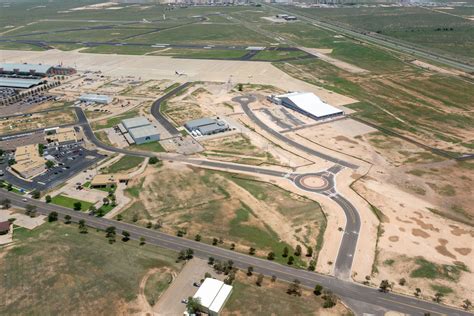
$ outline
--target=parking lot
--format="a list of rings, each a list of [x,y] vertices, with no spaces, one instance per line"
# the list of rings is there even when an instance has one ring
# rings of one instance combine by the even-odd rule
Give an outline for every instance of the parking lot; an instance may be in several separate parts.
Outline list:
[[[35,190],[41,191],[50,189],[62,183],[76,174],[96,164],[106,156],[100,154],[96,151],[87,150],[81,146],[81,143],[73,143],[57,147],[49,145],[44,151],[44,157],[48,159],[52,157],[56,163],[54,167],[28,181],[17,177],[12,171],[7,170],[8,162],[8,157],[4,157],[0,165],[0,170],[4,170],[5,175],[0,178],[12,184],[17,187],[28,191]]]

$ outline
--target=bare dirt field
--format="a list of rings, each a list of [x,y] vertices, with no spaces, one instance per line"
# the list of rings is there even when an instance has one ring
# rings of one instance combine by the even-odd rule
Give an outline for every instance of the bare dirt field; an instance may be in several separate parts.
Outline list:
[[[167,164],[162,169],[148,168],[143,177],[137,178],[129,185],[133,188],[128,190],[131,196],[136,198],[129,208],[122,213],[124,220],[135,222],[142,225],[159,220],[163,226],[162,230],[174,234],[179,230],[185,231],[188,238],[194,238],[196,234],[200,234],[203,240],[210,241],[214,238],[222,238],[226,247],[232,242],[236,244],[236,248],[246,252],[250,246],[257,248],[257,253],[265,257],[269,250],[279,255],[286,243],[294,249],[297,245],[315,247],[321,227],[325,228],[325,219],[318,203],[289,192],[267,183],[256,181],[251,178],[213,171],[187,167],[178,163]]]
[[[73,123],[76,121],[76,117],[74,113],[71,109],[66,109],[62,111],[52,111],[48,113],[34,114],[32,116],[24,117],[13,117],[7,120],[0,120],[0,133],[12,133],[54,126]]]

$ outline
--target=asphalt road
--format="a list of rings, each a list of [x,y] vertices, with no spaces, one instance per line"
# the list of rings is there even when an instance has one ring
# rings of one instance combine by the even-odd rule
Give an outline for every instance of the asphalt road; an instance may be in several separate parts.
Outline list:
[[[316,151],[288,138],[276,131],[270,128],[257,118],[253,112],[248,105],[257,99],[253,96],[245,96],[241,97],[236,97],[231,100],[239,103],[242,107],[246,115],[257,125],[262,129],[276,138],[292,147],[296,148],[310,155],[315,156],[320,158],[340,165],[346,167],[357,170],[358,166],[340,159],[336,158],[320,152]]]
[[[235,266],[242,269],[252,266],[255,272],[270,276],[275,275],[278,279],[290,282],[296,279],[304,286],[311,288],[320,283],[323,287],[331,290],[342,298],[354,303],[354,308],[358,314],[367,313],[382,315],[384,311],[393,310],[412,315],[422,315],[428,311],[432,315],[440,315],[467,316],[473,314],[446,306],[391,293],[382,293],[373,288],[304,270],[298,269],[263,259],[191,240],[165,234],[155,230],[148,229],[124,222],[91,216],[86,213],[75,211],[59,206],[30,199],[23,201],[24,197],[19,196],[11,192],[0,190],[0,199],[9,198],[14,206],[24,207],[28,204],[35,205],[39,213],[48,214],[53,211],[58,212],[61,221],[65,215],[70,215],[74,222],[84,219],[87,226],[103,230],[110,226],[115,226],[119,237],[124,229],[130,233],[131,239],[137,240],[141,237],[146,237],[146,243],[177,251],[192,248],[196,256],[205,259],[211,256],[219,260],[232,260]]]
[[[175,136],[181,135],[180,133],[173,124],[164,117],[160,111],[161,103],[174,95],[190,86],[193,83],[188,82],[181,85],[167,93],[163,96],[156,100],[152,105],[151,109],[151,113],[160,124],[167,130],[170,135]]]

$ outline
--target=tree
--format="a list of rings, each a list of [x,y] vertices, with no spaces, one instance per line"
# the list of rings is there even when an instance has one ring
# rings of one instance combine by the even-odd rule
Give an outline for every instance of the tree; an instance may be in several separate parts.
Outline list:
[[[140,237],[140,245],[145,245],[146,240],[145,237],[141,236],[143,237]]]
[[[310,260],[308,268],[309,271],[315,271],[316,263],[316,261],[314,260]]]
[[[50,169],[54,167],[55,163],[51,160],[47,160],[45,164],[47,169]]]
[[[264,277],[265,276],[261,273],[260,273],[257,278],[256,283],[256,285],[260,287],[262,284]]]
[[[154,164],[158,163],[158,158],[156,157],[151,157],[149,160],[149,164]]]
[[[40,156],[43,156],[44,152],[45,146],[44,144],[39,144],[38,147],[38,152]]]
[[[11,201],[7,198],[3,199],[2,199],[0,203],[4,209],[9,209],[11,206]]]
[[[321,295],[323,288],[320,284],[316,284],[314,289],[313,292],[316,296],[317,296]]]
[[[249,253],[250,255],[254,255],[256,251],[256,249],[252,247],[249,248]]]
[[[64,220],[65,218],[65,224],[70,224],[71,222],[71,216],[69,215],[65,215]]]
[[[322,298],[324,299],[323,308],[330,308],[336,305],[337,301],[337,297],[331,292],[332,291],[326,290],[323,295]]]
[[[294,262],[294,257],[293,256],[289,256],[287,264],[290,265],[292,265]]]
[[[48,222],[53,222],[58,220],[58,213],[54,211],[48,214]]]
[[[277,278],[275,275],[272,275],[271,280],[273,282],[275,282]]]
[[[103,200],[103,204],[105,205],[109,205],[110,201],[107,197],[104,197]]]
[[[29,204],[27,206],[26,204],[25,210],[25,214],[31,217],[34,217],[36,214],[36,206]]]
[[[46,195],[45,199],[46,203],[50,203],[52,201],[52,197],[50,195]]]
[[[401,278],[398,283],[399,283],[400,286],[404,286],[406,283],[406,279],[405,278]]]
[[[212,245],[217,245],[218,241],[218,239],[217,238],[213,238]]]
[[[82,235],[83,234],[87,233],[87,229],[86,225],[85,220],[81,219],[80,221],[79,219],[79,226],[78,224],[79,231]]]
[[[313,249],[310,245],[308,248],[307,246],[306,256],[308,257],[312,257],[313,253]]]
[[[37,199],[39,199],[41,194],[40,193],[38,190],[35,190],[31,193],[32,197],[32,198]]]
[[[234,250],[235,248],[235,243],[231,243],[230,248],[230,250]]]
[[[436,292],[433,299],[436,303],[440,303],[442,299],[444,296],[444,294],[440,292]]]
[[[82,203],[79,201],[75,202],[74,201],[73,208],[76,212],[77,211],[81,210],[82,208]]]
[[[193,257],[194,252],[193,249],[189,248],[186,250],[186,259],[192,259]]]
[[[302,251],[302,249],[300,245],[297,245],[294,253],[295,256],[300,256]]]
[[[89,212],[92,214],[95,214],[97,212],[97,208],[93,205],[92,204],[89,208]]]
[[[117,217],[117,221],[122,221],[123,219],[123,218],[122,214],[118,214]]]
[[[300,296],[301,296],[301,294],[300,281],[296,279],[289,285],[289,288],[287,289],[287,293],[291,295]]]
[[[11,183],[8,183],[7,185],[7,189],[8,191],[12,191],[13,189],[13,187]]]
[[[116,228],[114,226],[111,226],[107,227],[105,231],[106,231],[106,238],[108,238],[109,243],[112,244],[115,242],[116,232]]]
[[[122,241],[127,242],[130,238],[130,233],[127,231],[122,231]]]
[[[414,294],[416,297],[419,297],[421,293],[421,289],[420,288],[416,288]]]
[[[463,302],[463,303],[462,307],[467,311],[471,308],[472,304],[472,303],[469,299],[465,299]]]
[[[250,265],[247,269],[247,276],[252,276],[253,272],[253,267],[251,266]]]
[[[200,311],[200,309],[201,303],[200,298],[197,298],[189,297],[186,304],[186,310],[187,310],[189,314],[195,314]]]
[[[202,235],[198,234],[195,236],[195,241],[199,241],[197,242],[201,241],[201,236]]]
[[[287,257],[289,253],[289,250],[287,246],[286,245],[283,249],[283,253],[282,255],[283,257]]]
[[[149,221],[146,225],[146,228],[151,229],[153,225],[152,222]]]
[[[270,260],[274,260],[275,258],[275,254],[273,252],[269,252],[267,256],[267,259]]]
[[[213,265],[215,261],[216,260],[212,257],[209,257],[208,259],[208,263],[209,265]]]
[[[391,286],[388,280],[382,280],[379,286],[380,291],[384,293],[388,292],[391,287]]]
[[[241,91],[239,92],[243,91],[243,85],[244,84],[240,83],[238,85],[238,91]]]

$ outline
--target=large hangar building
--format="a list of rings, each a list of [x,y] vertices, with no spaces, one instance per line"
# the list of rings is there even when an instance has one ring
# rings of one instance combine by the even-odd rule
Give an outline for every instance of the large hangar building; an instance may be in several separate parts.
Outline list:
[[[282,105],[288,108],[296,111],[313,119],[318,120],[326,119],[338,116],[344,115],[344,111],[341,110],[324,102],[318,97],[312,93],[302,92],[293,92],[285,94],[276,96],[271,95],[268,99],[272,102],[276,104]]]
[[[143,117],[135,117],[133,118],[125,119],[117,126],[118,128],[129,144],[142,144],[161,140],[160,139],[160,134],[157,128],[150,123],[147,118]]]

